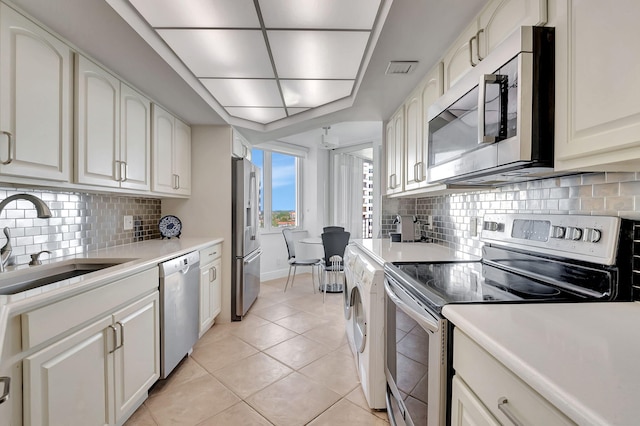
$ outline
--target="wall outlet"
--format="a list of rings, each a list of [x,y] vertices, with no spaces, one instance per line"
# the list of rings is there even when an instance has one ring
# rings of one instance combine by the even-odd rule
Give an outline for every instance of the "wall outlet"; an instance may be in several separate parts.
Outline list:
[[[123,229],[126,230],[132,230],[133,228],[133,216],[129,215],[125,215],[124,218],[123,225]]]
[[[473,237],[477,237],[478,235],[478,218],[476,217],[471,217],[470,222],[470,236]]]

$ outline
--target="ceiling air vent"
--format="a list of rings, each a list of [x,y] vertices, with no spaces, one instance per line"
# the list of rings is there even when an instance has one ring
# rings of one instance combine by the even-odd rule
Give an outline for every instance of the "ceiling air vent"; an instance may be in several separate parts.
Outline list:
[[[418,61],[390,61],[384,74],[408,74],[414,70],[418,63]]]

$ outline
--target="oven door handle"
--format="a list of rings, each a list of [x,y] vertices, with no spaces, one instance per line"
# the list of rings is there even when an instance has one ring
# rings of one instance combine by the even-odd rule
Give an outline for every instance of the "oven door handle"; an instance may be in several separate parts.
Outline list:
[[[435,333],[439,332],[439,320],[432,315],[421,306],[416,303],[408,303],[399,298],[395,292],[385,279],[385,290],[388,296],[394,304],[413,319],[426,330]]]

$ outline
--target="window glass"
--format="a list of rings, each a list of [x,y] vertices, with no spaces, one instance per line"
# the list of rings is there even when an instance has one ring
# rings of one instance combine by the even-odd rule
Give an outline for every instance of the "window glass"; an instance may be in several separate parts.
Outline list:
[[[266,231],[275,230],[285,227],[295,227],[299,225],[298,218],[298,192],[299,188],[298,179],[298,160],[296,156],[257,149],[252,149],[252,162],[262,168],[260,196],[260,217],[261,227]]]

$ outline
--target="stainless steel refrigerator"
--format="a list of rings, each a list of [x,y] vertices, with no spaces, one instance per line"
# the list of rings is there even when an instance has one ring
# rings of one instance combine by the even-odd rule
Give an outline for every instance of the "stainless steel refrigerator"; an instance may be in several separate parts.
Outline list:
[[[237,321],[242,319],[258,296],[260,289],[260,257],[262,252],[260,244],[259,202],[260,180],[260,169],[246,159],[233,159],[232,172],[233,176],[232,183],[233,188],[232,207],[232,249],[233,257],[231,306],[232,320]]]

